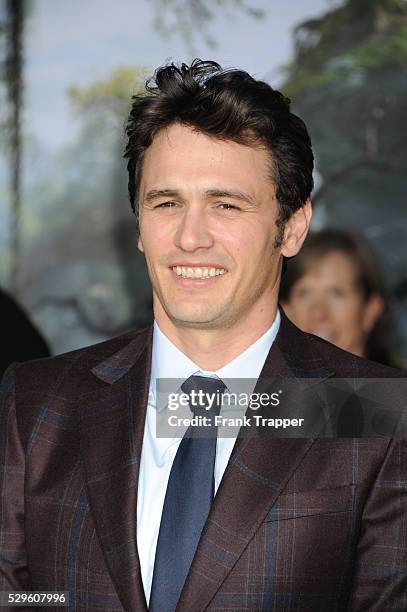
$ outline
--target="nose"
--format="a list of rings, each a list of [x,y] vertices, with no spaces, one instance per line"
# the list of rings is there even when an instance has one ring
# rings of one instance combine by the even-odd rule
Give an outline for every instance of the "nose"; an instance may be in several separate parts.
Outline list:
[[[317,296],[319,297],[315,297],[309,305],[309,309],[308,314],[310,321],[312,325],[320,325],[329,322],[330,318],[330,312],[329,305],[326,299],[322,296]]]
[[[188,252],[193,252],[200,248],[210,248],[213,244],[213,238],[209,226],[209,220],[206,215],[204,210],[197,206],[187,206],[176,231],[174,241],[176,246],[182,250]]]

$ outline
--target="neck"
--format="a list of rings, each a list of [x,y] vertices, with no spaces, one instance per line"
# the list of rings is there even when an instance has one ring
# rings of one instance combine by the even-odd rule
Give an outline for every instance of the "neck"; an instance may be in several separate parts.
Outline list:
[[[245,320],[237,323],[227,329],[223,328],[201,329],[176,324],[167,317],[156,316],[156,321],[162,331],[172,343],[203,370],[210,371],[216,371],[228,364],[255,342],[271,327],[276,315],[277,301],[264,313],[255,313],[259,316],[249,317]]]

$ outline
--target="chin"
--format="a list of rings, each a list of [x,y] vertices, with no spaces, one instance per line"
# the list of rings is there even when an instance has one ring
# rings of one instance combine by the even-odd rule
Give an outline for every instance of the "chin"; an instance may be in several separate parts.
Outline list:
[[[224,325],[218,313],[210,313],[207,308],[204,312],[175,312],[167,311],[168,316],[173,322],[177,326],[200,329],[213,329]]]

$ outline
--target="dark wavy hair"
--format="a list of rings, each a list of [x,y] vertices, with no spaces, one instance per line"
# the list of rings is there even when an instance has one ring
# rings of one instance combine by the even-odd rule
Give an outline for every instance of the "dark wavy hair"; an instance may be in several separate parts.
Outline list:
[[[276,187],[276,194],[279,205],[278,225],[282,228],[288,218],[303,205],[310,195],[313,187],[313,156],[310,138],[303,121],[290,111],[290,100],[264,82],[254,79],[246,72],[235,69],[223,69],[215,62],[196,59],[189,65],[172,63],[159,68],[146,83],[146,94],[134,96],[126,128],[128,140],[124,155],[127,159],[129,199],[133,210],[138,217],[138,192],[144,154],[157,132],[175,123],[179,123],[191,127],[204,134],[224,140],[230,140],[250,146],[264,146],[270,154],[271,177]]]
[[[390,298],[378,260],[375,254],[367,241],[349,230],[337,229],[324,229],[308,235],[301,250],[298,255],[288,260],[286,271],[281,283],[279,298],[282,302],[289,302],[291,291],[296,282],[306,274],[318,260],[328,254],[338,251],[346,255],[352,261],[355,271],[356,285],[365,303],[373,295],[380,295],[384,306],[383,311],[370,331],[366,339],[365,348],[365,357],[376,362],[395,367],[402,367],[401,359],[398,353]]]

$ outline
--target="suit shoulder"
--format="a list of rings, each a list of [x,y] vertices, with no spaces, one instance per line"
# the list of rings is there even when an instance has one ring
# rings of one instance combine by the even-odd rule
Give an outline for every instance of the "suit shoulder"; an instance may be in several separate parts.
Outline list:
[[[151,344],[151,328],[133,332],[87,347],[68,352],[54,357],[14,364],[8,368],[3,380],[0,396],[1,414],[5,415],[14,410],[22,439],[27,444],[34,427],[43,422],[45,414],[53,414],[52,418],[69,423],[71,428],[75,428],[77,424],[78,407],[85,404],[107,383],[114,382],[114,373],[118,379],[136,363],[139,357]]]
[[[91,373],[92,368],[118,353],[124,348],[132,343],[139,344],[147,341],[151,327],[140,330],[132,331],[114,338],[92,345],[47,358],[34,360],[21,363],[15,365],[16,377],[16,384],[27,391],[45,389],[55,385],[57,380],[71,380],[78,392],[82,382],[97,380]]]

